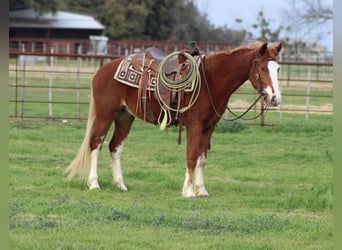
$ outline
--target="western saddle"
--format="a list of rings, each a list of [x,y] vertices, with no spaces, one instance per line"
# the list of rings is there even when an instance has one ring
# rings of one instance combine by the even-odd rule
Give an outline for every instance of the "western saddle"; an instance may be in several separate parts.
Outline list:
[[[136,111],[141,110],[144,116],[144,120],[157,124],[158,120],[154,116],[150,107],[151,90],[156,90],[156,84],[158,84],[159,96],[163,102],[172,107],[176,108],[182,105],[182,95],[184,94],[177,91],[171,91],[167,89],[158,81],[157,76],[158,69],[162,61],[164,60],[163,68],[163,72],[169,80],[176,82],[183,77],[189,72],[189,66],[187,58],[184,53],[188,53],[192,56],[196,56],[200,54],[199,49],[195,46],[195,42],[189,42],[186,48],[178,52],[176,56],[170,57],[166,62],[165,60],[168,55],[166,53],[155,47],[147,48],[144,52],[130,55],[123,59],[115,74],[114,78],[119,81],[138,88],[138,93]]]

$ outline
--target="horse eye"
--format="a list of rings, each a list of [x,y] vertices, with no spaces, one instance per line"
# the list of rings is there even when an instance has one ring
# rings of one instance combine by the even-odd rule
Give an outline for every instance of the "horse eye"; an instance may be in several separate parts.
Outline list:
[[[266,67],[261,67],[261,70],[265,72],[267,71]]]

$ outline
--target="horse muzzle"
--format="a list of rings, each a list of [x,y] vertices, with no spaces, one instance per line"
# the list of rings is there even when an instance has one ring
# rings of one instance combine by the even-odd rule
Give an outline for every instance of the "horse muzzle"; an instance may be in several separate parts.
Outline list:
[[[277,106],[281,103],[281,95],[269,95],[267,92],[264,96],[264,100],[266,101],[267,105],[276,107]]]
[[[265,88],[261,93],[262,94],[267,105],[272,106],[278,106],[281,102],[281,96],[280,92],[276,92],[276,94],[272,89],[268,87],[269,88]]]

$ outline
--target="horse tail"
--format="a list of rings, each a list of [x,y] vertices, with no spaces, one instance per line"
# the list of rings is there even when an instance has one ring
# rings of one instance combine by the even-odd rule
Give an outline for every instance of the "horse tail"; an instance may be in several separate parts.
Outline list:
[[[94,100],[92,90],[91,88],[91,94],[89,110],[88,117],[87,125],[85,135],[83,142],[80,147],[77,155],[65,171],[65,172],[69,172],[69,175],[67,176],[67,180],[72,180],[74,176],[78,173],[80,175],[81,179],[85,181],[88,177],[90,169],[91,159],[91,155],[90,140],[93,133],[95,122],[95,117],[96,119],[95,113]]]

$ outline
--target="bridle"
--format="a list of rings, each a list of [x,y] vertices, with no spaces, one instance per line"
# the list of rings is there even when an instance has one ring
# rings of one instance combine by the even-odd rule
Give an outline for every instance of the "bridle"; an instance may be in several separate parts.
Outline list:
[[[260,75],[259,70],[258,63],[260,60],[260,59],[256,57],[253,62],[255,69],[255,78],[257,82],[257,88],[256,88],[259,94],[262,95],[266,94],[263,88]]]
[[[239,119],[246,120],[252,120],[256,119],[262,115],[266,109],[267,112],[269,105],[265,104],[260,113],[255,116],[251,118],[244,118],[244,117],[256,104],[266,93],[262,85],[261,78],[259,72],[258,63],[260,59],[256,57],[253,62],[255,69],[256,73],[255,74],[255,78],[257,82],[257,90],[259,94],[258,98],[254,101],[250,107],[248,108],[240,115],[235,114],[227,105],[226,109],[235,117],[231,119],[227,119],[223,117],[219,113],[216,108],[214,104],[208,84],[207,78],[205,73],[203,56],[202,55],[200,60],[201,70],[203,74],[204,81],[207,91],[209,98],[210,103],[214,111],[219,118],[225,121],[234,121]],[[266,61],[270,61],[274,59],[270,58]]]
[[[257,82],[257,88],[256,88],[259,94],[261,95],[265,95],[267,93],[264,90],[264,89],[262,85],[261,79],[259,71],[258,62],[262,60],[259,57],[258,59],[256,54],[256,57],[253,62],[255,69],[255,79]],[[267,62],[272,61],[276,61],[272,58],[268,58],[266,61]]]

